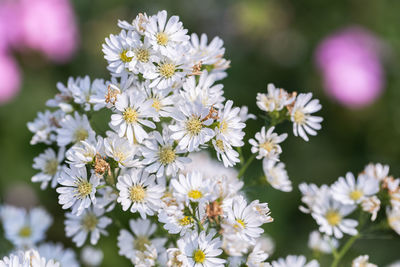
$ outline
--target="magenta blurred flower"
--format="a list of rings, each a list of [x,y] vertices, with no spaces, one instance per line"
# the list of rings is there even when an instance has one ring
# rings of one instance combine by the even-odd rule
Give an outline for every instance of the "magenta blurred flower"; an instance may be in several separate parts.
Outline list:
[[[384,84],[384,73],[380,58],[380,41],[374,36],[366,30],[360,27],[350,27],[331,35],[324,39],[319,45],[316,51],[316,62],[322,73],[324,82],[324,87],[327,93],[342,104],[351,108],[359,108],[370,104],[377,99],[383,90]]]
[[[20,45],[21,41],[21,26],[20,13],[19,2],[13,1],[2,1],[0,4],[0,51],[5,52],[3,51],[9,50],[10,47],[14,47]]]
[[[0,82],[1,80],[0,87],[0,104],[10,101],[19,91],[21,78],[20,73],[18,66],[15,61],[12,57],[4,53],[0,53]]]
[[[70,3],[68,0],[21,0],[21,16],[23,36],[25,44],[31,48],[42,52],[52,60],[58,62],[63,62],[67,60],[72,56],[76,49],[78,40],[78,33],[74,13]]]

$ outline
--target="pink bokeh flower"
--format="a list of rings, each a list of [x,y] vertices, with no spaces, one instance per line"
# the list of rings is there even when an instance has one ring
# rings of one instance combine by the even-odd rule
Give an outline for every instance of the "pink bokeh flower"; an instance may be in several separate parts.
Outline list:
[[[0,104],[10,101],[12,98],[16,96],[19,91],[21,79],[21,75],[17,64],[14,59],[10,56],[4,53],[0,53],[0,82],[1,80],[0,87]]]
[[[366,106],[370,104],[378,98],[382,92],[384,87],[384,72],[380,57],[380,42],[376,37],[366,30],[360,27],[350,27],[333,34],[324,39],[319,45],[315,55],[317,64],[322,73],[325,91],[340,103],[351,108],[358,108]]]

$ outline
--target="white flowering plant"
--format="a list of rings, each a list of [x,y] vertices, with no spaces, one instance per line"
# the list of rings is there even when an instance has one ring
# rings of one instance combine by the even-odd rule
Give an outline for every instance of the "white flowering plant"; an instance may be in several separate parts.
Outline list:
[[[257,116],[248,113],[247,107],[235,107],[233,101],[225,99],[222,81],[231,62],[224,58],[225,49],[222,40],[216,36],[209,43],[206,35],[189,34],[177,16],[168,17],[166,10],[153,15],[140,14],[131,22],[119,21],[120,32],[105,39],[103,50],[110,74],[109,80],[84,77],[70,78],[66,85],[57,83],[58,93],[46,103],[51,109],[39,114],[27,127],[33,134],[31,145],[42,143],[49,147],[34,159],[33,168],[39,172],[32,178],[32,182],[39,183],[42,189],[55,188],[59,203],[65,211],[65,234],[79,247],[89,244],[97,246],[113,226],[120,231],[116,243],[120,255],[129,259],[134,266],[260,266],[287,267],[318,266],[322,254],[332,254],[332,267],[338,265],[355,240],[370,232],[384,230],[389,225],[400,234],[400,179],[395,179],[388,175],[388,166],[370,164],[356,179],[351,172],[331,185],[300,184],[303,205],[300,210],[312,216],[320,228],[310,234],[309,247],[317,252],[312,260],[302,255],[270,260],[274,245],[264,231],[266,224],[274,222],[268,205],[246,195],[243,178],[254,159],[261,160],[265,176],[263,183],[283,192],[290,192],[293,188],[284,163],[280,161],[281,143],[288,137],[288,133],[278,133],[276,126],[286,121],[293,124],[293,134],[307,141],[321,129],[322,117],[314,115],[322,108],[318,100],[313,98],[311,93],[289,92],[268,83],[267,93],[258,93],[256,103],[263,114]],[[33,232],[4,228],[7,237],[14,242],[16,247],[23,250],[35,248],[40,240],[33,239]],[[245,139],[246,120],[263,118],[260,131],[252,138]],[[0,261],[0,266],[24,266],[24,255],[11,256]],[[353,261],[353,266],[371,266],[368,256],[360,256]],[[241,148],[248,142],[251,146],[251,154],[247,159]],[[32,238],[21,247],[19,241],[22,234]],[[9,265],[12,257],[20,258],[21,265]],[[2,217],[6,219],[7,213],[2,210]]]

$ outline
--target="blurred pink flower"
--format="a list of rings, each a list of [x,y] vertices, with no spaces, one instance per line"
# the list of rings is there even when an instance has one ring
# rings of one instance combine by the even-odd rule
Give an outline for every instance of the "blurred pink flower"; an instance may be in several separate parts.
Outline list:
[[[18,66],[15,61],[12,57],[4,53],[0,53],[0,82],[1,80],[0,87],[0,104],[10,101],[19,91],[21,78],[20,73]]]
[[[24,42],[29,47],[40,51],[47,55],[52,60],[58,62],[65,62],[71,57],[77,48],[78,38],[78,33],[74,13],[70,3],[68,0],[21,0],[21,19]]]
[[[4,51],[9,50],[10,47],[16,46],[20,45],[21,41],[21,26],[20,13],[19,2],[15,1],[2,1],[0,4],[0,51]]]
[[[327,93],[342,104],[351,108],[359,108],[370,104],[377,99],[383,90],[384,84],[384,73],[380,58],[380,47],[379,40],[365,29],[358,27],[351,27],[333,34],[324,39],[317,48],[315,56],[317,64],[322,73],[324,82],[324,87]]]

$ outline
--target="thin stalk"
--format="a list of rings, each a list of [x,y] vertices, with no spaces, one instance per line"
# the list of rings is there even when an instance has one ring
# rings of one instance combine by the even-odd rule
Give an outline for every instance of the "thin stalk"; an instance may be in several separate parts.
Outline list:
[[[361,234],[357,234],[357,235],[351,237],[345,244],[342,248],[336,255],[333,262],[332,261],[331,267],[337,267],[341,260],[348,251],[351,248],[355,241],[361,237]]]
[[[241,178],[243,176],[247,169],[250,165],[256,156],[254,153],[246,162],[239,171],[238,176],[238,178]]]

